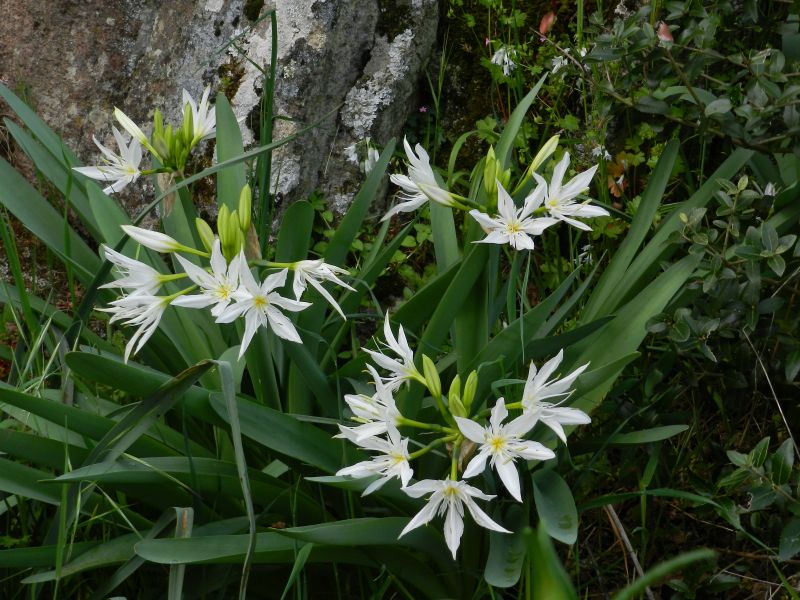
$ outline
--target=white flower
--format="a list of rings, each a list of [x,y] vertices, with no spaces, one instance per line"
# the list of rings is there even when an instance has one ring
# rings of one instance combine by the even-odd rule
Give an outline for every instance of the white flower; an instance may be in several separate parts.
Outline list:
[[[381,352],[365,349],[371,356],[377,365],[391,372],[391,376],[382,381],[392,390],[399,388],[402,383],[407,380],[416,380],[424,382],[424,377],[417,369],[414,364],[414,357],[406,338],[402,325],[399,327],[397,339],[391,329],[388,311],[384,323],[384,335],[388,349],[397,355],[398,359],[391,358]]]
[[[209,101],[210,87],[206,87],[198,105],[188,92],[184,89],[182,95],[184,108],[188,103],[192,114],[193,130],[194,134],[193,139],[190,145],[193,146],[203,140],[213,138],[216,134],[215,128],[216,124],[216,119],[215,112],[209,105]]]
[[[522,208],[517,210],[511,197],[498,180],[497,185],[499,215],[493,218],[482,212],[475,210],[469,212],[488,234],[486,238],[477,242],[481,243],[508,244],[516,250],[525,249],[534,249],[534,243],[533,236],[541,235],[545,228],[558,222],[555,218],[531,218],[533,212],[543,204],[544,188],[540,185],[525,200]]]
[[[147,137],[139,127],[124,113],[120,109],[115,107],[114,112],[115,117],[122,127],[136,140],[142,145],[149,148],[149,142]]]
[[[109,322],[124,320],[123,325],[139,327],[126,345],[123,361],[127,362],[130,356],[138,352],[153,334],[157,328],[164,311],[169,303],[169,297],[163,297],[146,294],[130,294],[112,302],[109,308],[98,309],[113,314]]]
[[[370,437],[362,440],[350,439],[356,444],[368,450],[375,451],[379,453],[370,460],[360,462],[356,464],[337,471],[336,476],[350,476],[356,478],[362,478],[377,475],[382,476],[372,482],[364,491],[362,495],[367,495],[379,489],[390,480],[396,478],[400,480],[403,488],[407,485],[413,475],[413,471],[409,463],[408,444],[408,438],[403,439],[395,426],[389,426],[387,438],[380,438]],[[342,428],[344,432],[346,428]]]
[[[568,64],[568,59],[563,56],[556,56],[552,61],[552,71],[554,74],[564,67]]]
[[[226,307],[217,317],[216,323],[229,323],[242,315],[245,319],[245,329],[238,358],[243,356],[259,326],[271,327],[277,336],[294,342],[303,343],[293,324],[279,309],[298,312],[311,305],[306,302],[300,302],[282,297],[274,289],[284,286],[287,274],[286,269],[270,275],[259,285],[255,280],[249,269],[245,267],[240,270],[240,286],[232,296],[235,302]]]
[[[605,161],[609,161],[612,160],[612,157],[605,147],[606,146],[597,146],[591,150],[591,154],[593,158],[599,158],[602,156]]]
[[[420,144],[416,145],[416,155],[405,137],[404,146],[409,162],[409,176],[394,174],[390,176],[391,182],[402,188],[404,193],[399,196],[404,201],[393,208],[380,220],[385,221],[400,212],[409,212],[421,207],[428,199],[446,206],[454,206],[454,200],[451,194],[439,187],[430,164],[429,156]]]
[[[119,149],[119,155],[103,145],[93,136],[93,141],[101,152],[104,165],[84,167],[73,167],[74,170],[92,179],[112,183],[103,189],[104,193],[118,192],[130,183],[134,182],[142,174],[139,167],[142,159],[142,150],[140,141],[136,137],[132,139],[129,145],[125,142],[124,137],[116,128],[112,128],[113,134]]]
[[[380,158],[380,154],[376,148],[370,146],[367,149],[367,155],[365,159],[361,164],[361,166],[366,176],[369,174],[375,166]]]
[[[344,398],[350,409],[355,415],[353,419],[363,425],[348,428],[340,425],[341,433],[334,437],[345,437],[358,444],[369,438],[381,435],[388,431],[390,427],[398,427],[401,415],[394,400],[391,388],[385,385],[375,369],[370,365],[366,365],[373,377],[376,390],[372,396],[361,394],[347,394]]]
[[[543,401],[550,398],[562,398],[566,400],[572,392],[570,388],[576,379],[589,365],[588,363],[578,368],[564,378],[548,380],[558,367],[563,358],[563,349],[555,357],[543,365],[541,371],[537,371],[536,365],[532,361],[523,393],[522,402],[525,413],[534,416],[534,424],[540,421],[554,431],[562,441],[566,443],[566,437],[562,425],[575,425],[591,423],[591,419],[587,414],[578,409],[567,407],[561,407],[556,404]]]
[[[540,186],[544,185],[545,206],[552,217],[566,222],[582,230],[591,231],[591,227],[570,217],[582,217],[587,218],[610,215],[605,209],[585,203],[578,203],[573,200],[586,190],[598,167],[598,164],[577,175],[562,187],[562,182],[570,161],[569,153],[565,153],[563,158],[555,167],[549,188],[544,178],[536,173],[533,174]]]
[[[431,521],[437,514],[442,515],[446,513],[445,518],[444,534],[447,545],[455,559],[463,529],[464,507],[466,507],[477,524],[491,530],[504,533],[512,533],[495,522],[478,506],[473,499],[491,500],[496,496],[485,494],[478,489],[462,481],[454,481],[450,479],[443,480],[424,480],[402,489],[411,497],[418,498],[428,493],[432,493],[426,505],[408,524],[399,535],[401,537],[412,530]]]
[[[765,187],[763,192],[765,197],[766,196],[773,197],[777,195],[777,189],[774,183],[770,182],[768,182]]]
[[[516,65],[511,58],[515,55],[515,50],[504,46],[501,46],[494,54],[491,59],[491,63],[502,67],[503,69],[504,76],[508,77],[511,72],[516,68]]]
[[[129,225],[123,225],[122,229],[131,239],[144,246],[157,252],[168,253],[174,252],[183,249],[184,246],[171,237],[163,233],[158,232]]]
[[[163,276],[153,268],[141,262],[123,255],[106,246],[102,246],[102,250],[106,259],[114,265],[121,277],[100,287],[105,288],[126,288],[131,295],[139,295],[152,296],[158,291],[164,280]]]
[[[466,479],[484,472],[486,460],[491,457],[491,465],[497,472],[509,493],[518,501],[522,502],[519,478],[514,462],[515,458],[520,457],[526,460],[547,460],[556,457],[553,452],[538,442],[525,440],[523,436],[529,432],[536,423],[535,417],[529,413],[525,413],[505,425],[501,423],[508,415],[508,411],[505,407],[504,398],[499,398],[492,410],[489,426],[484,428],[474,421],[461,417],[455,417],[461,433],[470,440],[480,445],[479,451],[469,463],[462,477]]]
[[[348,274],[346,270],[336,266],[324,263],[323,260],[306,260],[295,262],[293,268],[294,272],[293,289],[297,301],[310,283],[337,311],[344,319],[346,318],[339,305],[327,290],[322,286],[321,281],[330,281],[351,291],[355,291],[355,289],[341,280],[337,275]]]
[[[172,301],[173,305],[192,308],[203,308],[212,305],[211,314],[215,317],[220,316],[232,301],[234,292],[239,288],[240,274],[243,270],[247,270],[246,259],[242,251],[228,265],[222,253],[220,240],[215,238],[210,261],[211,269],[210,273],[178,255],[175,256],[191,280],[200,287],[201,294],[179,296]]]

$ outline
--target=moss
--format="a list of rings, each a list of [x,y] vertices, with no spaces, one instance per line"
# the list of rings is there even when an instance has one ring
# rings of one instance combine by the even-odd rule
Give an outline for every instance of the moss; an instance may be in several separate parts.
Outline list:
[[[244,4],[243,11],[244,16],[251,22],[255,22],[259,17],[262,9],[265,3],[264,0],[246,0]]]
[[[218,67],[217,72],[220,79],[220,87],[219,91],[223,93],[228,100],[232,100],[241,84],[245,71],[244,67],[241,62],[232,57],[226,62]]]

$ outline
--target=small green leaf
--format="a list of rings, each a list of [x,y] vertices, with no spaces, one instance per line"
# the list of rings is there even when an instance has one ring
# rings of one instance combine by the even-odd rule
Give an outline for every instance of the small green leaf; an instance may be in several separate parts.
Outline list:
[[[730,100],[726,98],[719,98],[708,104],[705,108],[705,115],[710,116],[718,114],[722,114],[730,112],[732,106]]]
[[[505,527],[515,533],[509,534],[494,531],[490,532],[490,548],[484,572],[485,581],[492,586],[500,588],[508,588],[515,585],[519,580],[525,556],[525,539],[523,531],[527,524],[526,513],[518,503],[510,506],[502,521]],[[497,517],[501,511],[497,510],[493,516]]]
[[[539,517],[544,528],[550,536],[566,544],[574,544],[577,538],[578,515],[573,496],[567,484],[555,471],[549,469],[535,471],[533,478],[534,500]]]
[[[687,425],[671,425],[669,426],[655,427],[649,429],[625,433],[616,434],[610,438],[608,443],[613,444],[642,444],[664,440],[686,431],[690,427]]]
[[[781,532],[778,555],[781,560],[788,560],[794,557],[800,550],[800,518],[794,516],[786,525]]]
[[[795,454],[793,440],[790,438],[785,440],[771,457],[771,465],[772,479],[773,483],[779,486],[785,484],[789,481],[794,463]]]
[[[768,451],[770,438],[768,436],[759,441],[759,442],[750,453],[748,457],[748,462],[755,467],[761,467],[766,460]]]

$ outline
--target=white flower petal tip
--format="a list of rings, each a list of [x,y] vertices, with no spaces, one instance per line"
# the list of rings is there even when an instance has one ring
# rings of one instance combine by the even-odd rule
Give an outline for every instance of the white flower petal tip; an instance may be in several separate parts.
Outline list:
[[[137,180],[141,174],[140,167],[142,156],[142,149],[140,140],[134,137],[128,145],[122,135],[117,129],[113,128],[114,137],[120,153],[115,153],[93,137],[93,141],[101,152],[103,164],[98,166],[82,167],[73,167],[74,171],[92,179],[109,183],[102,191],[107,194],[120,191],[129,184]]]
[[[192,113],[193,135],[192,146],[203,140],[215,137],[216,133],[216,116],[214,108],[209,103],[210,87],[205,87],[200,103],[196,103],[189,93],[183,89],[182,98],[184,107],[188,104]]]
[[[490,530],[505,533],[512,533],[493,520],[477,505],[474,499],[491,500],[496,496],[485,494],[462,480],[456,481],[447,479],[443,480],[424,480],[402,489],[411,497],[418,498],[426,494],[431,493],[426,505],[410,521],[398,536],[401,537],[410,531],[428,523],[437,515],[445,515],[444,531],[445,541],[455,560],[463,531],[463,516],[465,507],[477,524]]]
[[[165,253],[169,253],[174,252],[183,247],[176,240],[166,234],[129,225],[123,225],[122,229],[129,237],[141,245],[158,252]]]
[[[563,180],[569,165],[570,160],[569,153],[565,153],[563,157],[556,166],[549,186],[543,178],[534,172],[534,176],[544,192],[544,206],[552,218],[565,222],[579,229],[591,231],[591,227],[575,219],[574,217],[591,218],[602,216],[609,216],[608,211],[600,207],[588,204],[588,202],[576,202],[576,197],[587,191],[599,165],[595,165],[577,175],[564,185]]]
[[[402,202],[390,210],[381,220],[387,220],[399,212],[410,212],[419,208],[429,200],[447,206],[457,206],[452,194],[439,186],[431,166],[428,154],[420,144],[416,145],[416,154],[404,137],[404,147],[409,163],[408,175],[391,175],[390,180],[403,190],[399,196]]]
[[[355,478],[378,476],[374,481],[369,484],[362,494],[366,496],[379,489],[390,480],[399,479],[402,487],[407,486],[413,475],[413,471],[409,463],[408,444],[409,440],[401,437],[396,427],[389,424],[386,438],[369,437],[362,439],[352,435],[352,431],[340,426],[343,436],[365,449],[378,452],[373,458],[339,470],[336,476],[349,476]]]
[[[497,180],[498,204],[498,216],[490,217],[486,214],[476,210],[470,211],[470,215],[478,222],[488,235],[479,243],[508,244],[516,250],[534,250],[534,236],[541,235],[546,228],[558,222],[555,218],[532,218],[532,214],[542,203],[541,190],[537,190],[526,199],[524,204],[520,209],[516,209],[513,200],[501,183]]]
[[[489,425],[485,427],[467,418],[455,417],[459,429],[466,438],[479,445],[479,449],[464,471],[464,478],[470,478],[483,472],[486,461],[490,460],[491,467],[495,469],[504,485],[513,498],[520,502],[522,501],[519,477],[513,460],[519,458],[526,460],[548,460],[555,457],[554,452],[537,442],[523,439],[525,435],[532,429],[536,422],[534,415],[524,413],[508,423],[502,424],[508,415],[503,398],[499,398],[492,411]]]
[[[338,276],[349,274],[345,269],[325,263],[321,260],[306,260],[295,262],[292,268],[294,272],[293,291],[295,298],[299,300],[302,294],[310,285],[322,295],[325,300],[337,311],[342,318],[346,320],[346,316],[339,305],[330,293],[323,287],[322,282],[329,281],[350,291],[356,291],[353,287],[341,280]]]
[[[231,296],[233,302],[217,314],[216,323],[228,323],[244,316],[245,328],[240,348],[239,359],[243,356],[259,327],[271,328],[280,338],[297,343],[303,343],[293,323],[284,315],[282,311],[299,312],[308,307],[310,303],[292,300],[279,295],[275,290],[283,286],[287,276],[287,268],[268,276],[261,284],[257,283],[245,263],[239,271],[240,284],[238,288]]]
[[[365,350],[379,367],[391,372],[390,376],[382,379],[382,383],[394,391],[401,386],[403,382],[410,380],[424,380],[423,375],[419,372],[414,363],[414,355],[408,343],[403,327],[399,326],[397,338],[392,332],[389,313],[387,312],[384,323],[384,334],[386,349],[398,357],[394,358],[380,351]]]
[[[563,349],[555,357],[547,361],[538,372],[535,364],[531,363],[529,374],[523,392],[522,404],[526,415],[530,415],[536,423],[540,421],[553,430],[562,441],[566,444],[566,434],[563,429],[563,425],[579,425],[591,423],[591,419],[588,414],[576,408],[558,406],[561,403],[553,403],[546,400],[558,398],[563,402],[571,395],[574,390],[570,389],[575,381],[588,367],[589,363],[582,365],[566,376],[561,378],[551,378],[563,359]]]

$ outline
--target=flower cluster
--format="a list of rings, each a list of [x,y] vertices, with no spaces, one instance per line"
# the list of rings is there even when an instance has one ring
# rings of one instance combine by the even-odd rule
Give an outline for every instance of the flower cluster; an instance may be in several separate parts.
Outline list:
[[[125,360],[138,351],[154,333],[166,308],[170,305],[188,308],[209,309],[217,323],[230,323],[240,318],[244,319],[244,331],[240,347],[239,358],[243,356],[258,329],[264,327],[284,339],[299,343],[301,339],[293,323],[284,313],[301,311],[312,304],[299,300],[309,285],[318,291],[344,319],[344,314],[336,301],[321,284],[327,280],[350,290],[354,289],[339,278],[346,270],[317,260],[305,260],[292,263],[273,263],[258,261],[266,267],[277,270],[261,281],[256,280],[242,249],[229,262],[224,255],[221,241],[217,236],[210,240],[210,252],[205,252],[182,245],[168,235],[131,226],[123,226],[124,233],[141,245],[158,252],[174,253],[183,273],[163,274],[147,264],[103,246],[103,254],[115,267],[121,277],[102,287],[122,289],[123,295],[103,310],[112,314],[111,322],[122,321],[123,325],[138,326],[126,347]],[[157,295],[165,283],[188,278],[193,285],[169,295]],[[278,292],[284,287],[289,270],[294,272],[293,289],[295,299],[284,297]],[[208,260],[208,267],[202,268],[179,253],[196,255]]]
[[[494,531],[510,533],[485,513],[475,501],[495,498],[464,481],[483,473],[489,465],[511,497],[520,502],[522,497],[517,461],[544,461],[555,457],[554,452],[539,442],[527,438],[539,422],[553,430],[561,440],[566,441],[563,425],[589,424],[590,416],[577,409],[559,405],[571,395],[571,386],[588,365],[584,365],[562,378],[554,376],[563,358],[563,351],[543,365],[539,371],[532,362],[520,401],[507,404],[504,398],[498,398],[491,410],[478,411],[473,418],[468,417],[477,386],[477,372],[471,374],[462,390],[457,376],[446,397],[442,393],[438,372],[429,357],[423,356],[423,372],[415,366],[413,354],[401,325],[395,337],[387,314],[384,324],[385,350],[381,351],[367,350],[376,365],[389,374],[381,376],[373,365],[366,365],[374,384],[374,393],[345,395],[356,426],[339,425],[340,437],[373,454],[372,458],[338,470],[337,475],[358,478],[376,477],[364,490],[364,495],[374,492],[393,479],[398,479],[404,492],[415,499],[430,494],[425,506],[401,532],[401,536],[439,516],[444,516],[444,538],[455,559],[463,529],[464,508],[480,526]],[[393,395],[406,382],[416,382],[427,387],[439,409],[445,424],[421,422],[402,416]],[[450,448],[451,460],[449,473],[442,479],[425,479],[409,485],[414,475],[411,461],[442,445]],[[412,454],[408,450],[410,438],[404,438],[400,429],[439,433],[438,437]],[[462,461],[472,452],[473,456],[459,476]],[[512,419],[508,418],[510,409],[520,413]]]
[[[578,174],[565,184],[564,180],[571,160],[568,151],[554,167],[551,181],[547,181],[535,171],[556,150],[558,139],[557,135],[545,144],[517,186],[513,195],[521,196],[521,207],[517,208],[509,188],[510,171],[501,172],[492,148],[487,156],[484,171],[484,184],[488,199],[486,205],[479,205],[473,200],[459,196],[443,188],[437,181],[425,150],[417,143],[416,154],[404,139],[405,150],[410,164],[408,175],[392,175],[390,180],[403,190],[401,203],[392,208],[382,219],[388,219],[399,212],[406,212],[418,209],[429,200],[443,205],[468,211],[474,220],[478,222],[487,235],[478,243],[507,244],[516,250],[534,250],[534,237],[541,235],[545,229],[562,221],[579,229],[590,231],[590,226],[577,219],[609,216],[608,211],[585,201],[580,202],[576,199],[586,192],[598,168],[598,164]],[[519,192],[527,188],[531,178],[537,185],[523,197]]]
[[[160,111],[155,112],[152,137],[148,138],[139,126],[119,109],[115,108],[114,115],[118,123],[131,137],[130,143],[116,127],[111,128],[119,150],[118,154],[93,137],[94,142],[102,154],[102,165],[72,168],[77,172],[91,179],[109,183],[102,191],[107,194],[120,191],[143,175],[161,172],[182,171],[192,148],[204,140],[216,137],[216,116],[209,103],[210,88],[206,87],[199,103],[195,101],[187,91],[183,89],[183,120],[180,126],[174,128],[169,124],[165,129]],[[140,169],[143,156],[143,146],[161,166],[157,169],[146,170]]]

